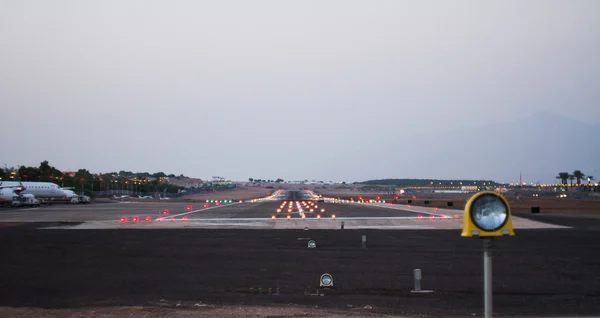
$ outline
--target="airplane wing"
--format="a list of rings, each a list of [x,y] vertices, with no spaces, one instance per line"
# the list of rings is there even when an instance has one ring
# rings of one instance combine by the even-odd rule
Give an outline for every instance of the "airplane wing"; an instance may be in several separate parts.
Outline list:
[[[19,185],[3,185],[1,181],[0,184],[0,189],[9,188],[19,188],[23,190],[26,188],[21,184],[23,183],[19,183]]]

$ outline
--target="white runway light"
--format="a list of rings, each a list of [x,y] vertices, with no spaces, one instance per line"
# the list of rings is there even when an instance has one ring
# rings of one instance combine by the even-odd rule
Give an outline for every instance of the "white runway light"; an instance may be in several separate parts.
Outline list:
[[[472,221],[478,227],[485,230],[493,231],[503,226],[508,216],[507,209],[503,202],[495,197],[491,196],[482,196],[473,203],[471,214]]]

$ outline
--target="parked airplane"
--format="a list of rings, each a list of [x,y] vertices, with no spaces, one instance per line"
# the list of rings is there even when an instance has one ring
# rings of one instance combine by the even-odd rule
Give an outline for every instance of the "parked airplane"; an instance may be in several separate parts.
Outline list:
[[[151,199],[154,197],[150,196],[143,196],[139,195],[138,198],[141,199]]]
[[[112,199],[115,200],[123,201],[127,201],[131,199],[132,198],[128,195],[123,195],[119,196],[113,195]]]
[[[58,185],[48,182],[26,182],[10,181],[0,182],[0,201],[13,201],[14,196],[32,195],[36,198],[46,199],[63,198],[67,195]]]
[[[65,197],[63,197],[69,200],[74,197],[78,195],[74,192],[75,191],[63,189],[64,193],[65,193]]]

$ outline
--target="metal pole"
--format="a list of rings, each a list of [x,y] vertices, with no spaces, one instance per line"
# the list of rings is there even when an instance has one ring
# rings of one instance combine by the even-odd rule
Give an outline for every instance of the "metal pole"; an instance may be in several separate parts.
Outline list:
[[[484,318],[492,318],[492,257],[491,253],[492,243],[492,237],[483,238],[483,249],[484,281]]]

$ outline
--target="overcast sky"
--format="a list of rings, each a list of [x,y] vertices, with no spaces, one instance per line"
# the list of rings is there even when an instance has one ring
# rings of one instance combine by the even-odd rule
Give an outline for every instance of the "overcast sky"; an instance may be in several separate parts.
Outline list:
[[[430,177],[427,167],[401,165],[408,154],[397,142],[401,137],[463,129],[525,118],[542,109],[589,124],[600,123],[600,1],[445,1],[354,1],[350,0],[286,1],[122,1],[50,1],[0,0],[0,94],[2,129],[0,164],[38,165],[43,159],[63,170],[89,168],[93,173],[123,170],[176,173],[200,177],[222,176],[230,179],[265,178],[336,180],[360,180],[384,177]],[[448,167],[439,176],[472,177],[467,168]],[[384,146],[387,161],[374,160]],[[486,178],[499,176],[492,171],[474,177]],[[415,147],[412,152],[427,152],[427,148]]]

